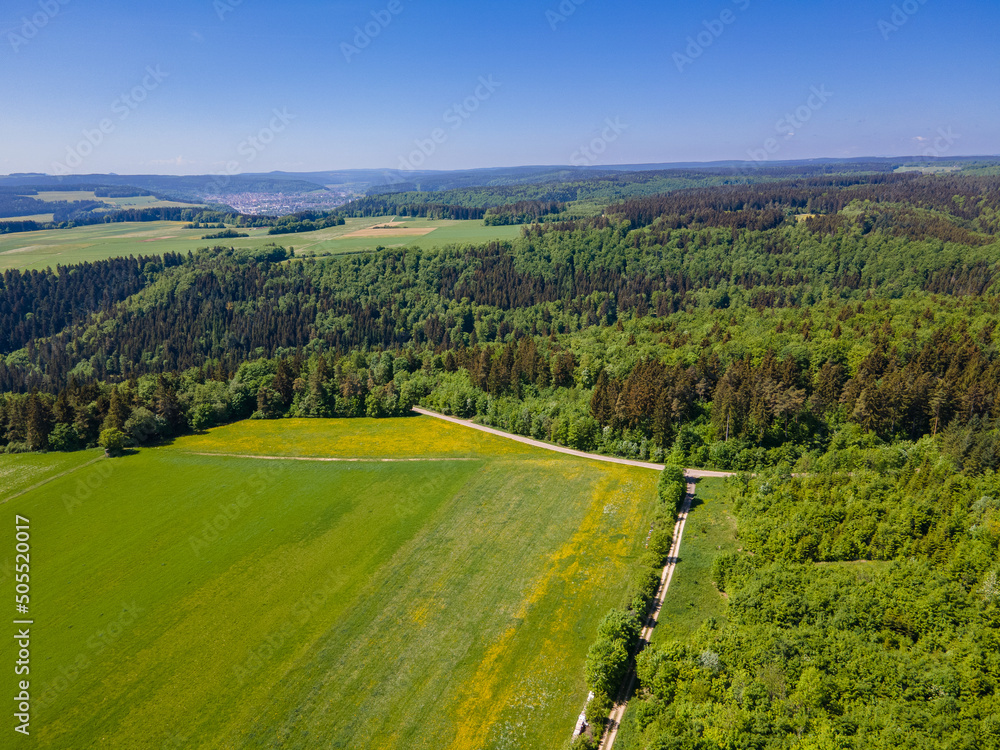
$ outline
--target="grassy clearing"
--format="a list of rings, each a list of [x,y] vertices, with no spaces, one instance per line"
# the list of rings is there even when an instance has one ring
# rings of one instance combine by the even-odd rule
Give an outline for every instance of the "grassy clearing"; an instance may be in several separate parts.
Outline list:
[[[454,244],[478,243],[498,239],[511,239],[519,236],[521,227],[485,227],[481,221],[435,221],[423,219],[404,220],[407,227],[428,232],[422,236],[392,236],[348,237],[344,236],[387,222],[385,217],[362,219],[348,219],[346,225],[293,235],[269,235],[267,228],[239,229],[251,237],[226,240],[202,240],[203,236],[217,230],[185,230],[183,222],[155,222],[106,224],[68,229],[0,235],[0,272],[7,269],[38,270],[51,267],[132,255],[155,255],[170,252],[184,253],[219,244],[244,248],[258,248],[273,243],[295,248],[297,255],[328,255],[374,251],[379,247],[396,247],[413,246],[429,249]],[[113,199],[127,202],[138,199]]]
[[[654,632],[653,643],[687,639],[710,617],[724,620],[725,600],[711,579],[712,564],[717,556],[736,550],[736,520],[725,479],[702,479],[698,482],[696,494],[684,533],[679,563],[661,611],[658,625]]]
[[[654,502],[656,472],[577,459],[531,448],[427,418],[409,420],[246,423],[89,467],[0,506],[0,523],[12,526],[14,512],[31,519],[36,654],[32,676],[37,747],[159,748],[163,747],[536,748],[564,745],[584,699],[583,662],[601,616],[618,601],[625,578],[642,549]],[[196,452],[213,446],[228,451],[395,458],[460,455],[469,461],[324,463],[199,456]],[[61,499],[81,477],[94,479],[97,488],[69,513]],[[13,656],[6,644],[0,658]]]
[[[48,222],[53,221],[54,213],[45,213],[25,216],[9,217],[0,218],[0,224],[7,222],[36,221],[37,222]]]
[[[68,453],[0,455],[0,502],[4,502],[12,496],[62,473],[75,470],[87,463],[102,456],[104,451],[98,450]]]
[[[417,247],[428,249],[438,248],[453,244],[459,245],[488,242],[494,240],[513,239],[520,236],[521,226],[488,227],[481,221],[458,221],[402,218],[397,220],[413,231],[432,230],[421,236],[401,236],[377,235],[358,237],[341,237],[330,239],[319,238],[322,232],[306,233],[294,236],[294,240],[288,239],[287,243],[295,246],[298,254],[321,255],[373,251],[378,248]],[[386,223],[385,217],[373,220],[366,219],[367,226],[360,229],[365,229]],[[351,231],[343,234],[359,231],[356,225]],[[311,235],[317,235],[315,240]]]
[[[385,420],[365,419],[337,420],[305,419],[295,420],[247,421],[219,428],[181,441],[174,447],[193,452],[220,453],[236,453],[246,455],[376,458],[476,458],[510,456],[536,456],[537,450],[527,445],[476,430],[459,427],[431,417],[418,416],[393,421],[394,429],[385,430]]]
[[[41,201],[50,202],[58,202],[65,201],[69,202],[80,201],[104,201],[104,198],[98,198],[94,191],[84,191],[47,191],[39,192],[31,197]]]
[[[141,207],[188,207],[195,208],[204,204],[192,204],[166,200],[162,200],[154,196],[113,197],[97,197],[94,191],[44,191],[30,197],[47,202],[53,202],[98,201],[104,203],[109,210],[114,209]]]

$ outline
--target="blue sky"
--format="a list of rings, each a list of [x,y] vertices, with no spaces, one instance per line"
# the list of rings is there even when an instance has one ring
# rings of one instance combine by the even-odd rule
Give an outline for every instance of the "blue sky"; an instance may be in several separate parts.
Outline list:
[[[757,153],[769,159],[934,153],[944,156],[1000,153],[1000,5],[993,0],[939,0],[806,2],[751,0],[637,2],[630,0],[508,0],[501,2],[398,0],[319,2],[300,0],[174,0],[165,4],[117,0],[6,0],[0,13],[0,172],[46,171],[191,174],[230,171],[309,170],[412,166],[446,169],[533,164],[605,164],[746,159]],[[366,42],[354,30],[366,26],[375,34]]]

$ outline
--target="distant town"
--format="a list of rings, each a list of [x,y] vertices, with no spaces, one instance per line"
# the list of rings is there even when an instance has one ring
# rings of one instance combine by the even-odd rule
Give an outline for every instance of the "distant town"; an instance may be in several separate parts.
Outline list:
[[[207,201],[229,206],[242,213],[250,215],[283,215],[312,210],[329,210],[347,203],[353,196],[342,190],[324,190],[305,193],[279,193],[257,192],[218,193],[204,196]]]

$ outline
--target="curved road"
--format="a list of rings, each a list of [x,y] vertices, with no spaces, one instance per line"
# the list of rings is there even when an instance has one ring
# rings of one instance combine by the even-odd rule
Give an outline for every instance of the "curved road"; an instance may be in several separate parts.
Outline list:
[[[641,635],[634,657],[650,643],[661,609],[679,560],[680,549],[686,522],[696,490],[696,480],[702,478],[725,478],[733,476],[733,472],[724,472],[693,469],[686,469],[687,489],[686,496],[675,526],[672,546],[661,579],[660,587]],[[663,465],[588,453],[543,442],[477,424],[467,420],[447,416],[421,408],[413,407],[415,412],[543,449],[583,458],[662,471]],[[636,675],[633,668],[628,677],[610,715],[607,729],[600,745],[600,750],[612,750],[620,724],[626,711],[628,699],[635,686]]]
[[[419,414],[432,417],[539,448],[568,455],[600,461],[661,471],[665,467],[660,464],[620,458],[590,453],[536,440],[474,423],[469,420],[448,416],[419,407],[413,407],[413,411]],[[731,473],[692,469],[688,469],[684,471],[689,478],[724,478],[732,475]]]

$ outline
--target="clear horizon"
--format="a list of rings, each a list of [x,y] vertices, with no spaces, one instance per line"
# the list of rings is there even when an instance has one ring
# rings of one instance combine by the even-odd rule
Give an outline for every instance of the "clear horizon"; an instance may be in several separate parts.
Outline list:
[[[231,176],[250,175],[264,175],[272,173],[303,174],[330,172],[339,172],[390,171],[398,168],[386,166],[372,167],[325,167],[311,168],[293,171],[279,169],[262,171],[238,172]],[[110,172],[74,172],[66,176],[79,177],[109,175],[121,177],[139,176],[194,177],[214,176],[214,172]],[[568,168],[574,166],[569,164],[511,164],[507,165],[491,165],[471,167],[457,167],[449,169],[437,169],[415,170],[415,172],[439,172],[443,173],[524,168]],[[593,169],[624,169],[634,167],[654,166],[693,165],[710,167],[714,164],[724,164],[741,161],[737,159],[730,160],[723,159],[719,160],[696,162],[649,162],[626,164],[596,164]],[[938,159],[943,161],[977,159],[1000,159],[1000,154],[956,154],[940,157],[925,157],[929,160]],[[859,157],[843,157],[843,159],[904,160],[926,158],[918,154],[898,154],[894,155],[871,155]],[[785,163],[798,163],[804,161],[822,161],[832,159],[836,160],[840,157],[817,156],[800,159],[776,160],[768,162],[768,166],[776,166]],[[60,176],[49,173],[29,170],[16,172],[2,173],[0,177],[36,174],[52,177]],[[749,164],[753,160],[742,160]]]
[[[988,156],[1000,153],[1000,80],[994,75],[1000,55],[994,31],[1000,21],[1000,6],[980,0],[941,4],[918,0],[802,5],[790,1],[724,0],[670,5],[592,0],[515,0],[498,7],[443,2],[427,8],[402,0],[324,4],[300,0],[265,8],[239,0],[182,0],[167,7],[137,7],[119,0],[12,0],[0,18],[0,37],[7,73],[0,82],[0,98],[16,104],[0,112],[0,173],[193,175],[381,169],[455,170],[533,165],[608,166],[686,162],[745,161],[764,163],[808,159]]]

